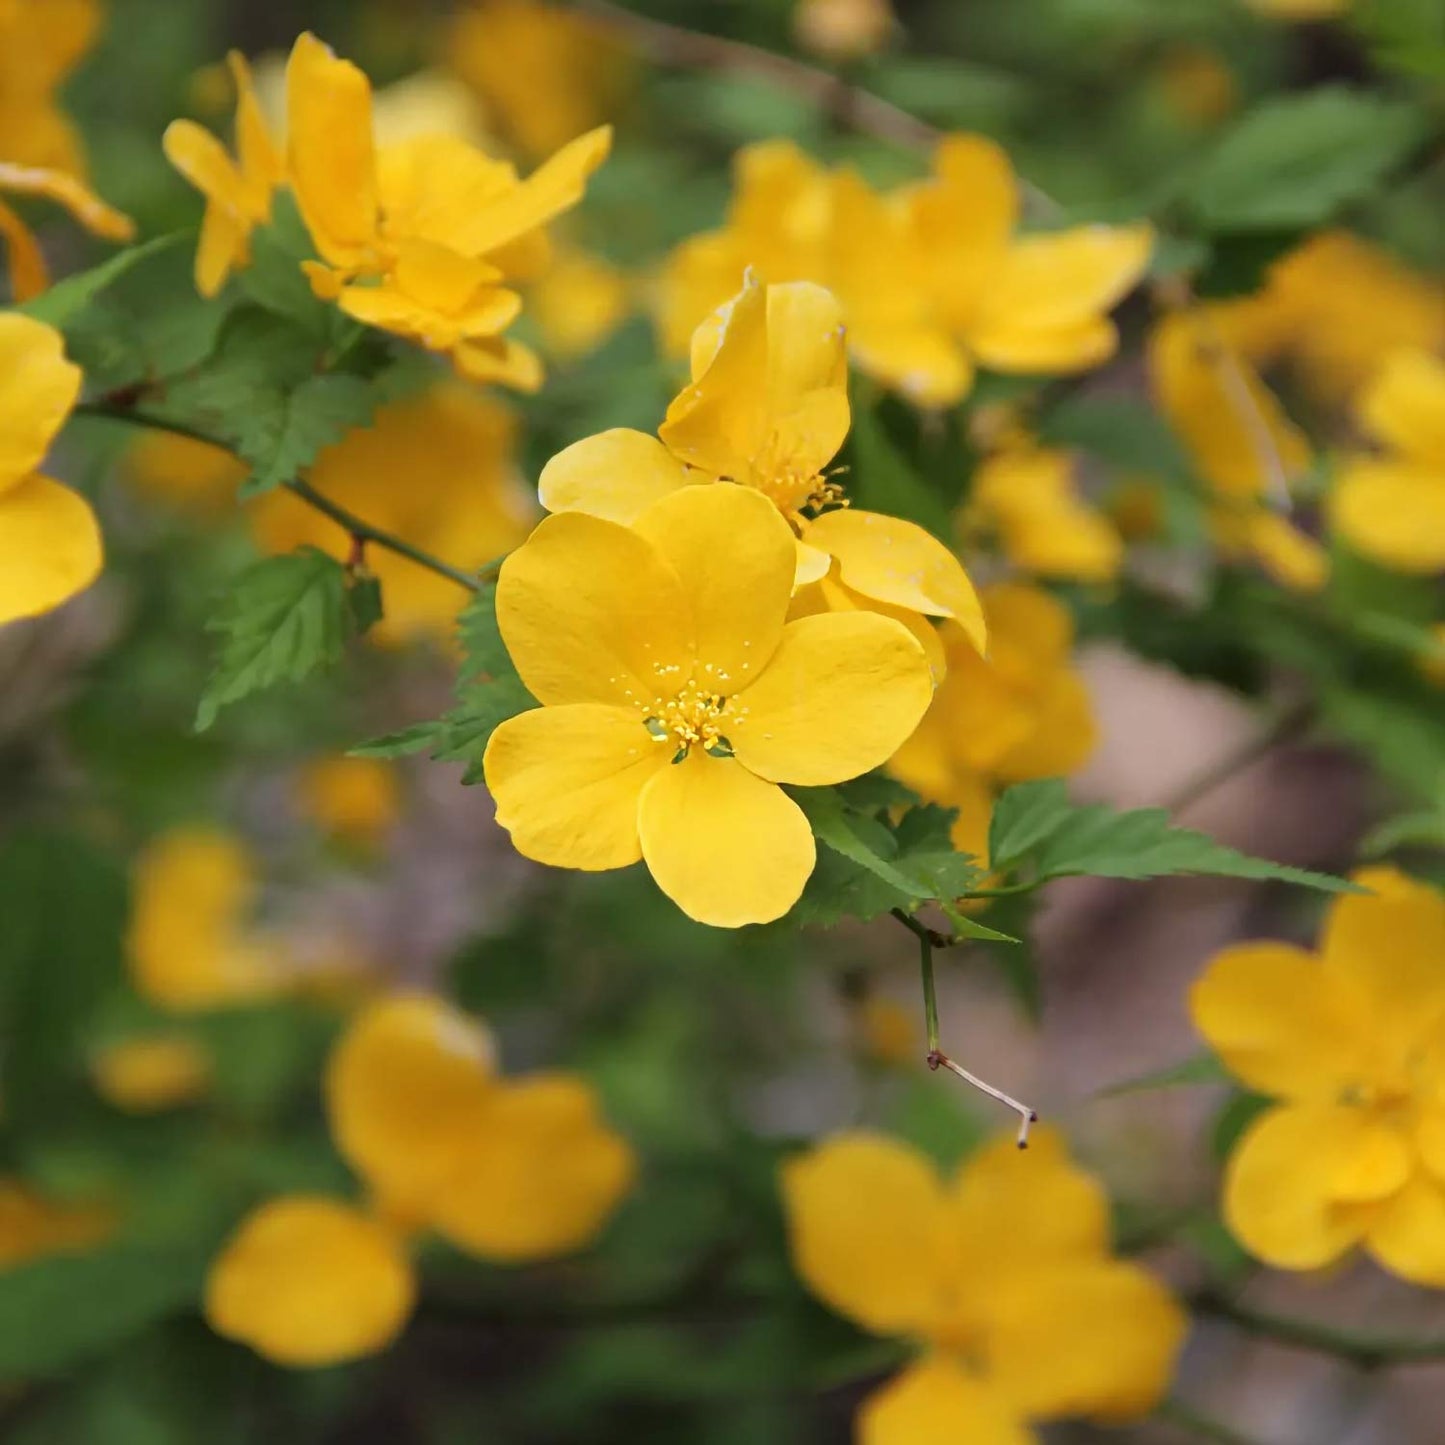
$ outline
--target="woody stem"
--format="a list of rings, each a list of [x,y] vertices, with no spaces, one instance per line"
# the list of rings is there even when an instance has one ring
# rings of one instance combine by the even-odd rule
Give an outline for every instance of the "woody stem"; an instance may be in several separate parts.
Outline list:
[[[370,543],[403,557],[473,592],[480,590],[481,579],[491,574],[503,559],[496,559],[475,575],[457,569],[431,554],[368,522],[298,478],[281,483],[284,488],[346,530],[354,544]],[[78,404],[72,414],[107,420],[187,438],[238,455],[230,445],[193,427],[146,412],[132,405],[101,400]]]
[[[1397,1365],[1445,1360],[1445,1337],[1398,1337],[1351,1331],[1303,1319],[1257,1311],[1220,1295],[1208,1295],[1196,1302],[1201,1311],[1233,1324],[1242,1330],[1311,1352],[1334,1356],[1363,1370],[1370,1370]]]

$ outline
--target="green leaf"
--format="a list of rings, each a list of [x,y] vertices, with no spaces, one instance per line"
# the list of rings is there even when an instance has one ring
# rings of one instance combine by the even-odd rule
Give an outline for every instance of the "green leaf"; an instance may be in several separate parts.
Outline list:
[[[1174,1087],[1227,1082],[1229,1076],[1214,1054],[1201,1054],[1184,1062],[1123,1081],[1099,1091],[1097,1097],[1107,1098]]]
[[[297,682],[337,660],[355,627],[347,598],[347,573],[337,561],[316,549],[306,548],[292,554],[266,559],[241,575],[216,618],[208,625],[222,637],[215,666],[201,699],[196,722],[198,732],[210,728],[222,708],[254,692],[284,682]]]
[[[1039,435],[1044,444],[1086,452],[1120,471],[1162,477],[1185,483],[1192,477],[1192,467],[1171,430],[1158,413],[1139,400],[1118,396],[1085,394],[1069,398],[1053,408],[1040,423]]]
[[[240,489],[244,499],[264,493],[299,475],[326,448],[354,428],[368,424],[377,402],[370,384],[360,377],[340,373],[312,376],[289,390],[276,404],[264,410],[237,415],[237,449],[254,471]]]
[[[1339,209],[1370,191],[1386,174],[1402,162],[1424,134],[1424,118],[1417,108],[1338,85],[1272,99],[1257,106],[1223,135],[1191,178],[1184,199],[1205,226],[1223,232],[1314,226],[1327,220]]]
[[[439,721],[424,721],[359,744],[348,750],[348,756],[390,759],[418,754],[440,743],[445,738],[445,726]]]
[[[1352,891],[1353,885],[1342,879],[1250,857],[1195,831],[1172,826],[1166,810],[1149,808],[1119,813],[1101,804],[1077,806],[1069,801],[1063,781],[1055,779],[1017,785],[1004,793],[995,806],[990,835],[990,856],[996,868],[1012,870],[1025,866],[1036,884],[1058,877],[1083,875],[1125,879],[1142,879],[1170,875],[1198,875],[1281,881],[1332,893]]]
[[[41,294],[16,309],[38,320],[62,329],[104,291],[138,264],[189,239],[189,233],[181,232],[155,238],[117,253],[93,268],[67,277],[51,286]]]

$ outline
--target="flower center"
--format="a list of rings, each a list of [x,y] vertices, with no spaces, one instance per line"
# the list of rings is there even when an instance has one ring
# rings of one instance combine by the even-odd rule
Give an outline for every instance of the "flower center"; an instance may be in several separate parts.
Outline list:
[[[653,706],[644,720],[644,725],[655,742],[673,748],[672,763],[683,762],[693,747],[700,747],[711,757],[725,758],[733,756],[732,747],[724,731],[725,726],[734,726],[742,721],[747,709],[735,706],[735,700],[718,692],[712,678],[705,675],[702,681],[691,680],[671,698]]]

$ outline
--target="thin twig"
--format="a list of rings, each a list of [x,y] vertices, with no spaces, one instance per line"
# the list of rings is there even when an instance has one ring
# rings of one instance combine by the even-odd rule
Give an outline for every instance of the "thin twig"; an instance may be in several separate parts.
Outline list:
[[[1252,1334],[1315,1353],[1333,1356],[1366,1371],[1404,1364],[1445,1361],[1445,1337],[1398,1337],[1356,1332],[1303,1319],[1254,1310],[1224,1296],[1208,1295],[1196,1301],[1196,1308]]]
[[[902,908],[893,908],[890,913],[913,934],[919,943],[920,963],[928,1038],[927,1065],[934,1071],[941,1067],[953,1073],[975,1088],[1018,1113],[1021,1120],[1017,1138],[1019,1148],[1027,1148],[1030,1127],[1038,1118],[1036,1111],[967,1070],[940,1049],[940,1031],[933,963],[933,949],[952,945],[956,940],[927,927]]]
[[[358,516],[299,479],[283,482],[284,488],[346,530],[355,545],[369,543],[386,549],[444,577],[471,592],[480,590],[479,577],[456,568]],[[72,414],[117,422],[135,427],[164,432],[215,447],[237,456],[235,449],[217,438],[188,425],[146,412],[132,405],[98,400],[78,405]],[[482,569],[482,577],[501,563],[499,558]]]

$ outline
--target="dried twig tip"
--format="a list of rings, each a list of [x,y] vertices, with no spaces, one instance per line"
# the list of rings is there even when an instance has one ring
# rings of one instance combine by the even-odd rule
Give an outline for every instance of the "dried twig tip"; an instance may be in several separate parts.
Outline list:
[[[1027,1148],[1030,1127],[1039,1119],[1036,1111],[968,1071],[945,1054],[935,1051],[926,1056],[930,1069],[944,1067],[966,1081],[970,1085],[1000,1102],[1020,1115],[1020,1121],[1017,1142],[1019,1149]]]

